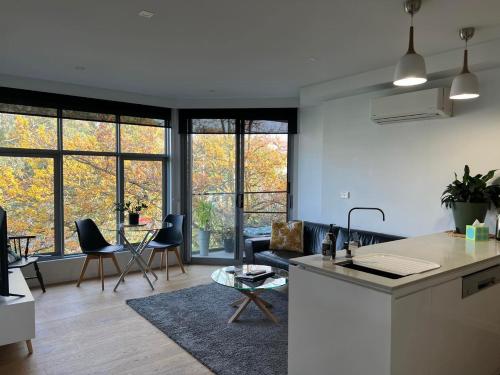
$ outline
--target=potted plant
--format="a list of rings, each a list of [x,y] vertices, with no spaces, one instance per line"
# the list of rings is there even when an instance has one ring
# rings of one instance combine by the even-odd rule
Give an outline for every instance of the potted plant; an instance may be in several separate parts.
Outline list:
[[[460,182],[455,172],[455,180],[447,186],[442,195],[441,200],[442,205],[452,209],[457,233],[465,233],[466,225],[472,224],[476,219],[482,222],[484,222],[488,209],[492,204],[500,208],[500,185],[496,184],[487,185],[488,181],[492,179],[497,170],[492,170],[484,175],[478,174],[474,176],[470,175],[470,169],[468,165],[465,165],[463,178]]]
[[[200,256],[208,256],[212,222],[214,215],[214,206],[212,202],[204,200],[200,200],[194,211],[194,218],[195,224],[198,228],[198,239],[200,251]]]
[[[139,225],[140,212],[144,209],[148,208],[147,204],[138,197],[134,205],[131,200],[124,203],[115,203],[116,211],[123,212],[128,212],[128,217],[129,225]]]
[[[226,253],[230,253],[234,252],[234,232],[233,228],[225,228],[222,233],[223,237],[223,244],[224,250]]]

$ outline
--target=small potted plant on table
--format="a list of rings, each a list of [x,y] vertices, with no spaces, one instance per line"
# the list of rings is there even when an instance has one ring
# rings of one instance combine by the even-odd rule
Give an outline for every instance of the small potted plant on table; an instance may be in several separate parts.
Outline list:
[[[116,211],[123,212],[128,212],[128,219],[129,225],[138,225],[139,223],[140,214],[142,210],[148,208],[148,206],[145,202],[138,198],[135,203],[135,204],[131,201],[127,201],[124,203],[115,203]]]
[[[452,209],[457,233],[465,234],[466,225],[471,225],[476,219],[482,222],[484,222],[488,209],[492,204],[500,208],[500,185],[496,184],[487,185],[488,181],[492,179],[496,171],[492,170],[484,175],[478,174],[474,176],[470,175],[470,169],[467,164],[464,169],[464,174],[462,180],[458,180],[457,174],[455,172],[455,180],[447,186],[442,195],[441,200],[442,205]]]

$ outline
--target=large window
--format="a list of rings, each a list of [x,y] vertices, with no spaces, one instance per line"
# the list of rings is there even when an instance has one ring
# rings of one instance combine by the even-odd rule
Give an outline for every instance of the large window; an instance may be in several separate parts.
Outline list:
[[[32,252],[58,256],[81,253],[74,221],[85,218],[91,218],[97,223],[106,239],[111,242],[117,241],[116,232],[112,230],[124,217],[115,211],[116,203],[143,199],[149,206],[142,214],[143,221],[161,220],[167,212],[166,196],[168,157],[168,122],[170,113],[168,109],[130,104],[31,92],[0,88],[0,204],[8,213],[8,234],[32,234],[38,236],[31,247]],[[26,100],[27,104],[13,103],[9,100],[20,102]],[[71,110],[73,103],[77,108]]]

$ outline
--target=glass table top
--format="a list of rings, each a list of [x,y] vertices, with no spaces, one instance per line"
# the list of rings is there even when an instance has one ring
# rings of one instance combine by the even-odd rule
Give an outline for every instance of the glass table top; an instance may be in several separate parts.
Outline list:
[[[153,231],[173,227],[172,223],[166,222],[153,222],[135,225],[130,225],[125,222],[123,222],[114,227],[109,226],[103,229],[110,231],[120,231],[124,230],[129,231]]]
[[[245,290],[250,291],[272,289],[284,286],[288,283],[288,272],[282,269],[269,266],[259,265],[245,265],[241,266],[232,266],[221,268],[213,272],[211,276],[215,282],[224,286],[231,287],[240,290]],[[236,275],[255,270],[264,270],[267,272],[274,272],[274,275],[265,279],[253,282],[249,281],[240,280],[235,277]]]

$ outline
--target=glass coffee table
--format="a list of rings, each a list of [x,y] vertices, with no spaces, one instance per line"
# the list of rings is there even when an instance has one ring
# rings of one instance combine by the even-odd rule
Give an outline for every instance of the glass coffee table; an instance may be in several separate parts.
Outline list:
[[[237,308],[235,312],[231,317],[227,323],[231,323],[237,320],[241,314],[250,303],[254,302],[267,317],[275,323],[278,323],[278,318],[269,310],[273,306],[258,295],[266,290],[275,289],[287,285],[288,281],[288,272],[282,269],[263,265],[244,265],[242,266],[232,266],[219,269],[213,272],[211,276],[214,281],[221,285],[235,289],[242,293],[243,297],[231,303],[230,306]],[[235,277],[239,274],[256,270],[264,270],[267,272],[274,272],[274,275],[265,279],[253,282],[240,280]]]

